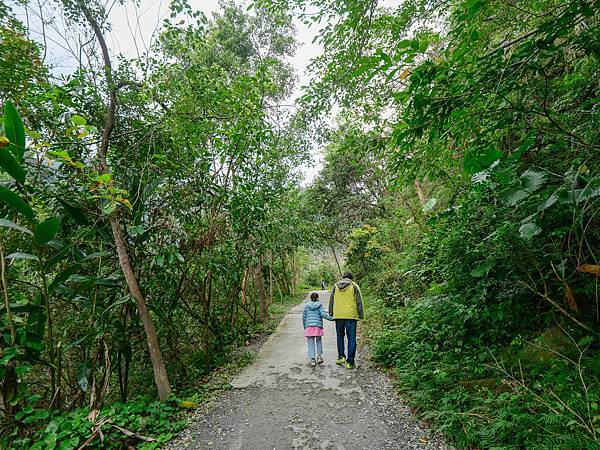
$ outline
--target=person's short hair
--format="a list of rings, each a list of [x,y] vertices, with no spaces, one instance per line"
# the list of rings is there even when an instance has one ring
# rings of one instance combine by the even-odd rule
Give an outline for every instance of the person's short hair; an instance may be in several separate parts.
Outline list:
[[[348,271],[343,273],[343,278],[352,280],[353,279],[353,275],[352,272]]]
[[[312,301],[316,301],[319,297],[318,293],[316,292],[312,292],[310,296],[310,297]]]

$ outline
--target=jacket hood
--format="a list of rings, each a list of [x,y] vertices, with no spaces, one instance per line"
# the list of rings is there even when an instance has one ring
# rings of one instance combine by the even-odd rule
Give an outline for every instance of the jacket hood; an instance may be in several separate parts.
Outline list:
[[[323,305],[318,301],[309,301],[309,302],[307,305],[308,308],[313,310],[317,310]]]
[[[341,290],[343,290],[345,289],[353,283],[350,280],[344,279],[336,283],[337,288]]]

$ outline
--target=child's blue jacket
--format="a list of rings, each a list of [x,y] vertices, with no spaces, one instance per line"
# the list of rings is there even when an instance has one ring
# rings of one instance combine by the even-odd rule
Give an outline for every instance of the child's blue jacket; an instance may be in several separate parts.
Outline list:
[[[334,319],[324,310],[323,306],[320,302],[316,301],[309,301],[309,303],[305,306],[303,314],[303,324],[304,328],[315,326],[323,329],[323,318],[330,320],[330,321]]]

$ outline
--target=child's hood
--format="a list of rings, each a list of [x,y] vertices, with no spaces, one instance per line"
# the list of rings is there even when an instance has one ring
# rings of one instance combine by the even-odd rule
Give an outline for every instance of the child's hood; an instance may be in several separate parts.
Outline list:
[[[322,308],[322,304],[318,301],[312,302],[314,301],[310,301],[307,305],[306,307],[309,309],[314,310],[318,310],[321,306]]]

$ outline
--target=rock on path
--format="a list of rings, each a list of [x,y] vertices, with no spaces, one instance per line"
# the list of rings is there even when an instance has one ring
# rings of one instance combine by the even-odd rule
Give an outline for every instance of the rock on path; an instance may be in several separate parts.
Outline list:
[[[357,362],[362,366],[352,372],[334,363],[337,356],[334,323],[325,321],[324,352],[325,363],[316,367],[309,366],[306,354],[306,339],[303,335],[302,316],[305,301],[289,312],[262,348],[255,362],[232,380],[233,389],[221,396],[214,408],[200,414],[180,436],[168,446],[172,449],[325,449],[345,450],[372,449],[434,449],[447,448],[439,437],[431,434],[412,417],[408,408],[400,403],[386,377],[358,355]],[[329,293],[320,291],[321,302],[327,306]]]

